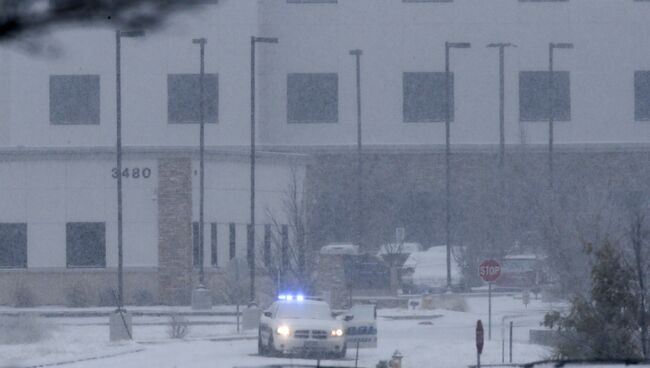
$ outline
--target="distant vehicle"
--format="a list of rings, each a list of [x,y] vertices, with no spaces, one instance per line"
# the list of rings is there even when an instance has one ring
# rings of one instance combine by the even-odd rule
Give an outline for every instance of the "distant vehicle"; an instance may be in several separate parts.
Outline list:
[[[282,295],[261,315],[258,338],[258,351],[260,355],[291,355],[309,357],[318,357],[332,355],[338,358],[344,358],[347,350],[344,321],[335,319],[328,304],[322,301],[308,300],[303,295]]]
[[[497,287],[507,288],[530,289],[537,287],[546,282],[546,275],[544,271],[544,258],[538,256],[534,254],[520,254],[516,255],[509,255],[504,258],[501,265],[501,275],[496,281]]]

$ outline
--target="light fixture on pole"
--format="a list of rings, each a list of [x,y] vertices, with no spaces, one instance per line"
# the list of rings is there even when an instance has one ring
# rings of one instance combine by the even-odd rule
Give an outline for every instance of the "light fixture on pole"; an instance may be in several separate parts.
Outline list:
[[[278,44],[278,38],[272,37],[259,37],[251,36],[251,48],[250,65],[251,71],[250,120],[250,223],[248,229],[248,235],[247,254],[250,276],[250,304],[255,303],[255,278],[256,274],[255,261],[255,176],[256,154],[256,134],[255,130],[256,126],[256,107],[255,103],[256,91],[256,82],[255,78],[256,70],[256,43]]]
[[[450,69],[450,49],[466,49],[471,47],[471,44],[467,42],[445,42],[445,87],[446,91],[445,108],[445,148],[446,190],[446,221],[445,225],[446,233],[446,253],[447,275],[447,290],[451,291],[452,286],[451,273],[451,237],[450,233],[451,213],[451,190],[450,181],[451,169],[450,158],[451,154],[450,143],[451,97],[452,99],[451,82],[452,84]]]
[[[549,150],[548,155],[549,177],[549,185],[552,189],[554,185],[554,159],[553,155],[554,151],[554,116],[555,112],[554,107],[556,94],[554,78],[554,49],[573,49],[574,47],[573,43],[549,43],[549,64],[548,87],[547,93],[549,114],[548,121],[549,119]]]
[[[505,69],[505,48],[512,47],[518,47],[511,43],[491,43],[486,46],[489,48],[499,48],[499,69],[500,85],[499,90],[500,106],[499,110],[500,122],[499,127],[500,139],[499,162],[499,166],[503,168],[505,153]]]
[[[357,212],[356,216],[357,232],[357,237],[356,242],[365,252],[364,241],[363,206],[363,180],[362,182],[363,172],[362,143],[362,118],[361,95],[361,56],[363,55],[363,51],[359,49],[349,50],[350,55],[355,57],[356,65],[356,97],[357,119],[357,187],[356,200]]]
[[[117,187],[117,237],[118,259],[118,268],[117,272],[118,280],[117,310],[115,314],[111,314],[110,321],[110,340],[132,339],[131,329],[130,316],[125,313],[124,306],[124,289],[123,266],[123,219],[122,176],[122,152],[121,89],[121,38],[135,38],[144,36],[144,31],[140,30],[124,31],[116,30],[115,34],[116,60],[116,149]]]

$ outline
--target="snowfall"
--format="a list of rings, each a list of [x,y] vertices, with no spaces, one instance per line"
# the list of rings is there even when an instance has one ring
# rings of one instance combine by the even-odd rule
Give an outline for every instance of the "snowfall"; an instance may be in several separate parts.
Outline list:
[[[108,317],[102,315],[111,309],[74,310],[50,307],[37,309],[22,309],[0,308],[0,316],[20,312],[38,314],[46,313],[49,317],[43,319],[51,331],[46,339],[32,344],[0,344],[0,367],[126,367],[262,367],[272,365],[316,365],[313,360],[265,357],[257,356],[257,330],[237,332],[233,307],[215,307],[210,314],[192,314],[190,309],[176,310],[189,314],[190,333],[182,340],[168,338],[165,314],[171,312],[171,308],[161,307],[154,308],[134,307],[128,310],[146,315],[133,315],[133,342],[109,343]],[[503,328],[513,321],[513,362],[520,363],[542,360],[550,356],[550,348],[529,343],[529,329],[538,329],[546,311],[565,308],[564,304],[543,302],[532,297],[529,305],[524,306],[520,294],[497,294],[493,296],[492,337],[489,341],[488,299],[485,293],[473,293],[465,296],[468,311],[462,312],[438,309],[432,310],[381,309],[378,312],[378,347],[374,349],[359,349],[358,354],[358,367],[375,367],[379,360],[389,360],[396,350],[403,355],[402,367],[406,368],[425,367],[466,367],[476,363],[475,331],[477,320],[482,320],[485,327],[485,345],[481,360],[484,365],[509,361],[508,334]],[[341,367],[355,367],[356,349],[348,349],[347,359],[324,361],[322,365]]]

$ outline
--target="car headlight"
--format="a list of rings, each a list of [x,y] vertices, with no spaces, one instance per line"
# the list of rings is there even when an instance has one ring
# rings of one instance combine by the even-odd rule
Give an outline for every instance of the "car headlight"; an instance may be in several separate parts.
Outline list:
[[[343,330],[341,329],[333,329],[331,332],[331,336],[334,337],[339,337],[343,336]]]
[[[283,336],[289,336],[290,332],[290,330],[288,326],[284,325],[282,326],[281,326],[276,329],[276,333]]]

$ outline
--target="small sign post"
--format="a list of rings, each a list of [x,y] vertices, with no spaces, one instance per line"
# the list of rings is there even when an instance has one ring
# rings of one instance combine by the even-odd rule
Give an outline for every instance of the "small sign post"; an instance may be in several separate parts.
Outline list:
[[[478,320],[476,326],[476,338],[477,360],[477,368],[480,368],[481,365],[480,361],[480,357],[482,353],[484,344],[484,331],[483,326],[481,320]]]
[[[491,303],[492,295],[492,282],[496,281],[500,275],[501,269],[500,264],[495,260],[489,259],[491,260],[485,260],[480,264],[479,269],[479,275],[484,281],[488,282],[488,339],[491,340],[491,333],[492,301]]]

